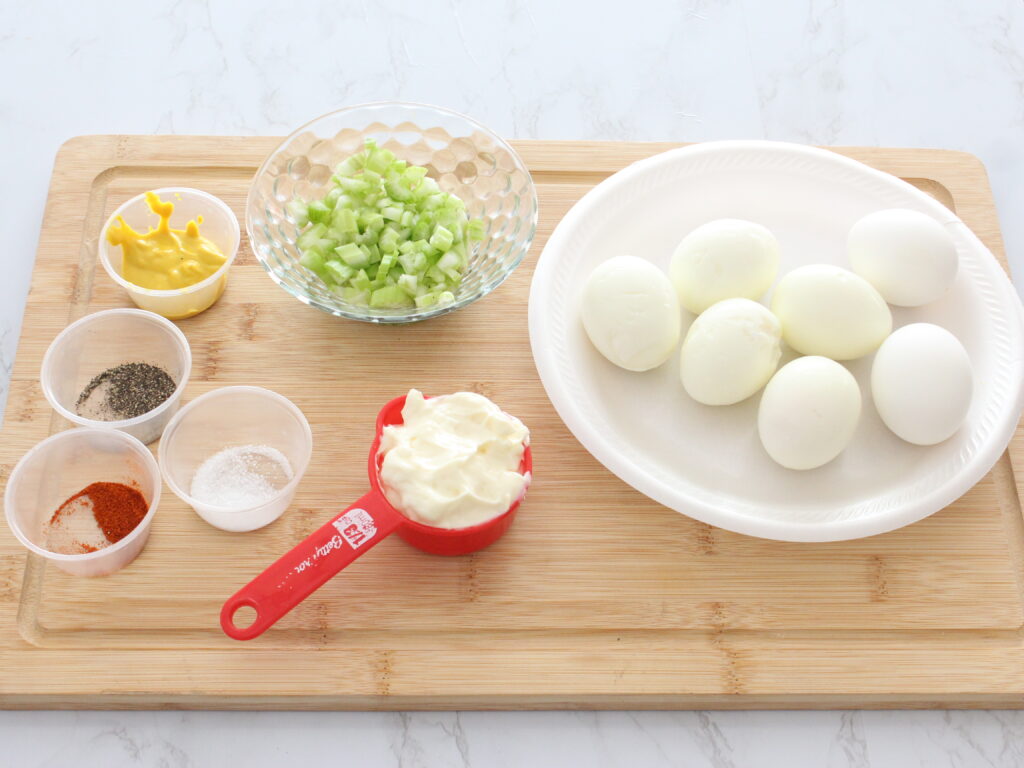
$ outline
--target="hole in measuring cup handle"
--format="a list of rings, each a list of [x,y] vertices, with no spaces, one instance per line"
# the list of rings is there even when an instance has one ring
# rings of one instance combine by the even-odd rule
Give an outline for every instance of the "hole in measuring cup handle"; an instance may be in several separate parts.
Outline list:
[[[243,597],[236,600],[232,599],[226,602],[221,611],[221,624],[227,634],[236,639],[243,640],[258,636],[263,631],[258,628],[261,619],[259,602],[251,598]],[[247,616],[251,616],[251,620],[245,621]],[[235,620],[242,618],[241,624]]]
[[[243,630],[248,629],[254,625],[258,617],[258,613],[253,605],[243,604],[235,608],[234,614],[231,619],[233,625],[238,629]]]

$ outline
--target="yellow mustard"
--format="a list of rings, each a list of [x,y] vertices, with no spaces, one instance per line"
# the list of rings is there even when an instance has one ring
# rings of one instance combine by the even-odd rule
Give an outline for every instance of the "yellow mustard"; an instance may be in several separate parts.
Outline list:
[[[185,230],[170,229],[169,221],[174,209],[174,202],[161,200],[155,192],[146,192],[146,199],[151,211],[160,217],[159,225],[144,234],[134,230],[119,216],[116,224],[108,227],[107,240],[112,245],[120,245],[123,253],[122,274],[125,280],[140,287],[155,290],[167,290],[182,289],[200,282],[215,273],[226,261],[225,255],[210,241],[200,234],[201,216],[187,223]]]

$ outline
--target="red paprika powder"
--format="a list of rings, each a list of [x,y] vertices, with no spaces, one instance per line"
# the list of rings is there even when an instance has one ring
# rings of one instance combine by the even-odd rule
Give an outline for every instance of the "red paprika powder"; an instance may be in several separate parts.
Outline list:
[[[54,514],[50,522],[51,526],[56,525],[63,513],[73,506],[76,501],[85,497],[91,502],[92,510],[97,524],[111,544],[118,542],[135,529],[145,516],[148,510],[148,504],[138,489],[120,483],[108,482],[97,482],[91,484],[65,501]],[[87,551],[94,549],[86,546]]]

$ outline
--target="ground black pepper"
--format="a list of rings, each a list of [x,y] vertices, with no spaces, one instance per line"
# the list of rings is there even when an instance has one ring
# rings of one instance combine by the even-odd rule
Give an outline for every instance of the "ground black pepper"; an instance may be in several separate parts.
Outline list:
[[[176,389],[176,383],[163,368],[143,362],[129,362],[107,369],[93,378],[83,390],[76,403],[76,413],[86,418],[110,421],[134,418],[152,410],[168,399]]]

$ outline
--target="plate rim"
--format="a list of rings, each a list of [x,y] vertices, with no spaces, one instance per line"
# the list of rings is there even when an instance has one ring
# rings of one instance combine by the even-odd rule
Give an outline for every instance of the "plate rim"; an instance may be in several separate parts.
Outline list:
[[[825,542],[861,538],[883,533],[914,523],[948,506],[980,481],[999,459],[1015,433],[1024,401],[1024,310],[1009,278],[993,254],[957,215],[940,202],[900,178],[830,150],[796,143],[761,140],[727,140],[699,143],[672,149],[632,163],[601,181],[580,198],[560,220],[542,250],[532,276],[528,304],[528,325],[532,355],[545,392],[562,421],[581,445],[611,473],[656,502],[699,521],[745,535],[793,542]],[[1016,354],[1009,357],[1013,368],[1006,374],[1016,388],[1007,395],[1007,403],[985,444],[977,448],[960,471],[925,494],[894,509],[868,516],[828,521],[785,521],[773,518],[758,518],[714,505],[683,490],[669,499],[658,481],[617,451],[576,406],[560,377],[552,348],[543,331],[546,301],[552,289],[556,258],[590,208],[617,191],[684,158],[754,151],[786,153],[801,161],[824,162],[904,195],[909,193],[918,204],[957,229],[980,256],[979,262],[1000,294],[996,297]]]

